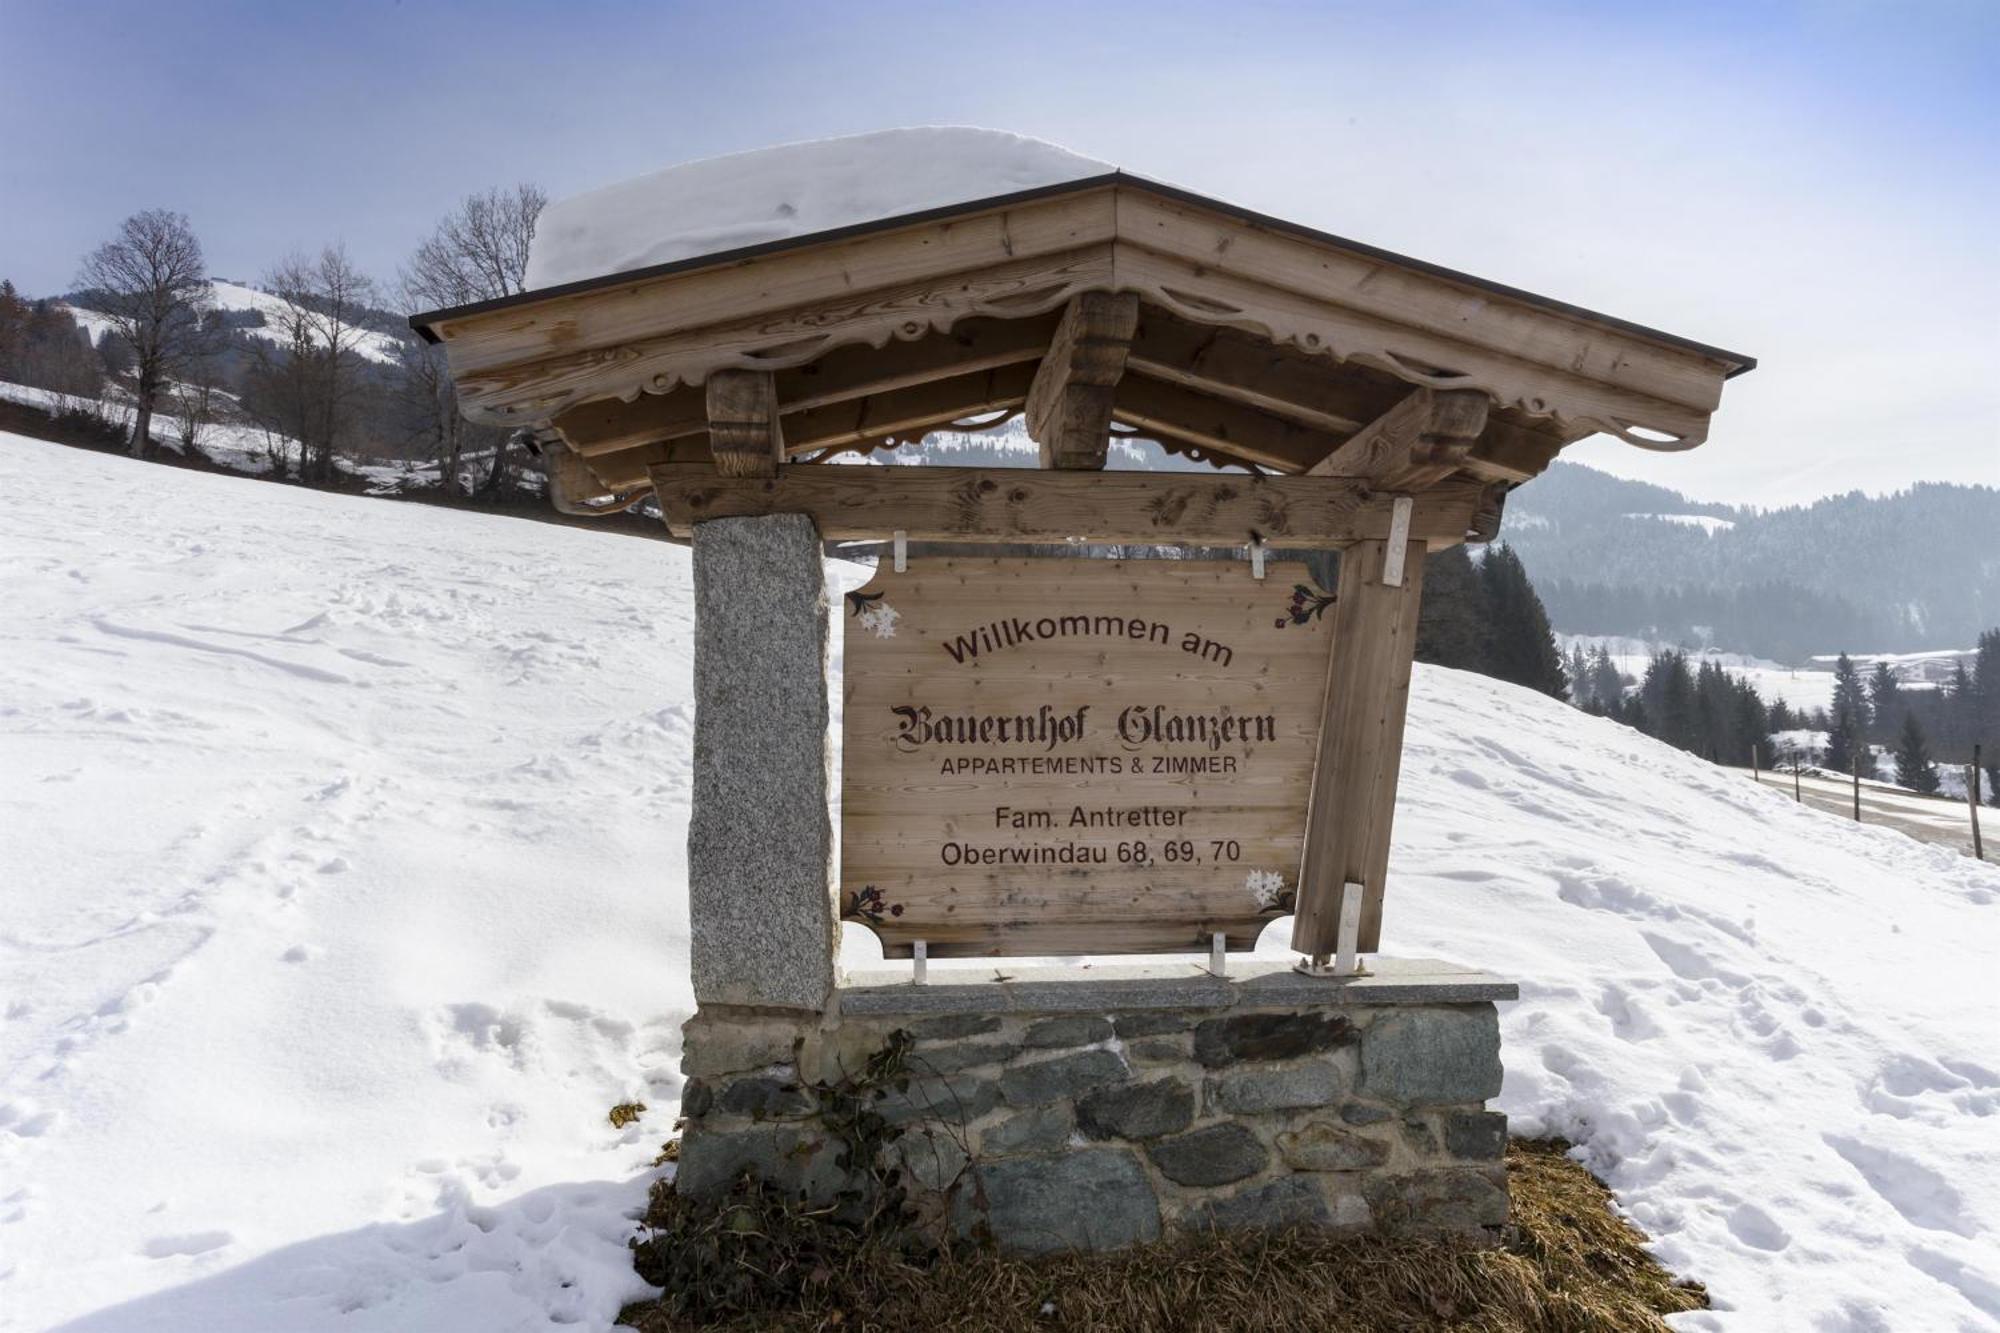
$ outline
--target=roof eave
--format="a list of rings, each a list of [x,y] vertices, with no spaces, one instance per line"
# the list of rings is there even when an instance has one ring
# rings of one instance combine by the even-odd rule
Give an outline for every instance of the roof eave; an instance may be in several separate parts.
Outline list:
[[[1138,187],[1177,201],[1228,215],[1242,222],[1349,251],[1574,318],[1592,322],[1708,357],[1731,366],[1724,378],[1732,378],[1757,367],[1753,357],[1329,233],[1129,173],[1116,171],[1006,194],[693,257],[410,316],[409,325],[430,344],[440,342],[433,325],[700,269],[724,266],[774,254],[836,242],[865,235],[994,210],[1056,196],[1119,185]]]

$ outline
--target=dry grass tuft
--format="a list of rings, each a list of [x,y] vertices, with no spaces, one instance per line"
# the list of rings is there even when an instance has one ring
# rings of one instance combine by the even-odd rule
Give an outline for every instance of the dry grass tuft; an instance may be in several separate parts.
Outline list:
[[[1291,1329],[1346,1333],[1666,1333],[1660,1315],[1708,1306],[1701,1287],[1678,1284],[1643,1251],[1644,1236],[1611,1212],[1609,1190],[1565,1156],[1567,1143],[1515,1141],[1507,1160],[1518,1238],[1508,1246],[1483,1248],[1462,1242],[1371,1237],[1341,1239],[1309,1231],[1205,1237],[1162,1243],[1114,1254],[1016,1260],[977,1250],[933,1254],[860,1239],[843,1254],[820,1247],[809,1268],[773,1283],[767,1308],[704,1323],[693,1308],[677,1313],[664,1302],[629,1308],[624,1321],[649,1333],[675,1333],[692,1328],[1020,1333],[1078,1330],[1108,1333],[1261,1333]],[[730,1276],[736,1312],[765,1275],[740,1270]],[[796,1230],[797,1220],[770,1219],[771,1234]],[[738,1202],[730,1227],[750,1226]]]

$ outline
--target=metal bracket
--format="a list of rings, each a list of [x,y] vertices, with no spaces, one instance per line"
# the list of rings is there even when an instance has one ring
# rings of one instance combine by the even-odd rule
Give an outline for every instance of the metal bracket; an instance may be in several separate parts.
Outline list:
[[[1331,957],[1321,954],[1301,958],[1293,967],[1299,974],[1315,977],[1349,979],[1371,975],[1360,963],[1358,955],[1358,934],[1365,891],[1363,885],[1350,881],[1343,887],[1337,939],[1337,953]]]
[[[1265,579],[1265,560],[1266,548],[1261,538],[1253,536],[1248,548],[1253,578],[1259,580]]]
[[[1395,497],[1392,506],[1392,517],[1385,555],[1383,585],[1391,587],[1401,587],[1404,581],[1406,549],[1408,543],[1413,510],[1413,497],[1405,495]]]
[[[1209,965],[1208,969],[1212,975],[1221,978],[1226,976],[1226,935],[1222,932],[1212,932]]]
[[[1363,974],[1358,959],[1358,934],[1365,892],[1363,884],[1348,881],[1343,891],[1337,942],[1337,950],[1332,973],[1338,977],[1349,977]]]
[[[895,530],[893,534],[893,571],[897,573],[906,572],[907,564],[907,530]]]
[[[913,984],[924,985],[927,981],[927,942],[920,939],[913,943]]]

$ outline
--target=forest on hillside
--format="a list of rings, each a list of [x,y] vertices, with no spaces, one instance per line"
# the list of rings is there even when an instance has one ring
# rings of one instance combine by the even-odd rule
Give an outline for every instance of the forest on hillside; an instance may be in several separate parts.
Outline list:
[[[1927,482],[1880,498],[1855,492],[1768,511],[1695,501],[1662,487],[1627,481],[1578,465],[1559,463],[1511,497],[1503,534],[1530,567],[1554,625],[1563,632],[1628,636],[1669,643],[1720,647],[1789,663],[1850,645],[1874,652],[1970,647],[1982,630],[2000,621],[2000,489]]]

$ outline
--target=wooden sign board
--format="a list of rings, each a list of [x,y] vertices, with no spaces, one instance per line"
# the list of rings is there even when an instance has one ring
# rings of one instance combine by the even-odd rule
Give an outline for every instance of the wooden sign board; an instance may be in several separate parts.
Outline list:
[[[884,569],[845,600],[841,890],[843,916],[877,931],[889,956],[908,956],[920,938],[931,956],[1205,951],[1216,931],[1235,949],[1249,949],[1269,920],[1292,910],[1331,649],[1331,600],[1301,565],[1272,563],[1259,581],[1246,561],[912,559],[903,574]]]

